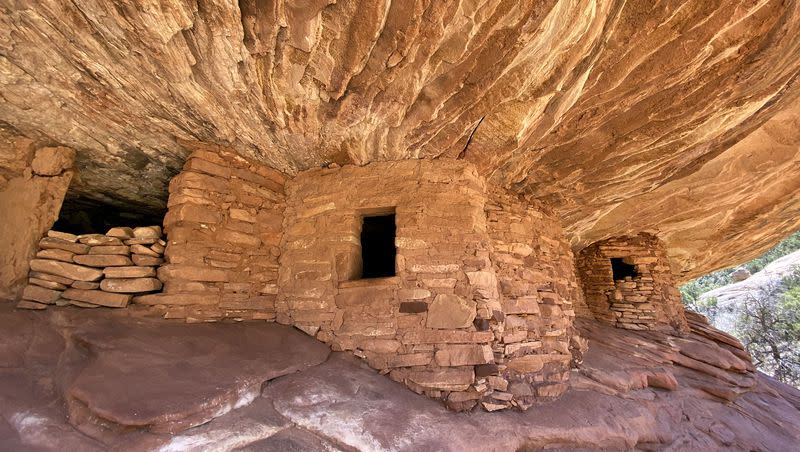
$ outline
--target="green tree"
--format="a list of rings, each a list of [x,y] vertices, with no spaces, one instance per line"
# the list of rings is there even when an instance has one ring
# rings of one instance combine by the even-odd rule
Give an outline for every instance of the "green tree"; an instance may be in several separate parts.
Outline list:
[[[761,287],[758,292],[750,295],[741,306],[734,328],[734,334],[741,339],[746,348],[753,358],[755,366],[783,382],[796,386],[800,385],[800,268],[782,281],[776,281]]]

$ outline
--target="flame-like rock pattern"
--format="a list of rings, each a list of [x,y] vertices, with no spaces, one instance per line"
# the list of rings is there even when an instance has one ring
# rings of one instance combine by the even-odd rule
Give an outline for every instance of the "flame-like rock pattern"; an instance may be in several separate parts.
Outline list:
[[[1,0],[0,15],[0,122],[21,135],[78,149],[79,176],[69,195],[109,204],[164,208],[167,180],[178,171],[186,154],[181,139],[232,145],[239,152],[288,173],[323,164],[416,158],[461,158],[473,162],[492,182],[556,205],[576,249],[605,237],[652,231],[666,242],[675,272],[685,278],[755,255],[800,225],[800,110],[797,105],[800,64],[800,4],[779,0],[664,0],[660,1],[580,0],[521,2],[510,0],[299,0],[214,0],[36,1]]]

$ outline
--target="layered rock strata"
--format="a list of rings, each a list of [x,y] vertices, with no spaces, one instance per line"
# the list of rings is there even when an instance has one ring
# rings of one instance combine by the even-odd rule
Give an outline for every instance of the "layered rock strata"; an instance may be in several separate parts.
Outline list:
[[[595,319],[623,328],[643,330],[668,327],[683,331],[687,329],[683,306],[664,246],[654,235],[641,234],[636,236],[613,238],[593,244],[585,248],[578,254],[577,263],[586,303]],[[627,275],[617,275],[616,264],[633,274]]]
[[[39,250],[31,261],[28,285],[23,289],[17,308],[44,310],[50,305],[63,306],[70,305],[85,308],[107,307],[116,308],[125,308],[134,295],[162,290],[162,284],[156,277],[156,268],[162,264],[166,242],[162,239],[160,226],[134,228],[124,227],[114,227],[105,234],[89,234],[77,235],[51,230],[39,243]]]

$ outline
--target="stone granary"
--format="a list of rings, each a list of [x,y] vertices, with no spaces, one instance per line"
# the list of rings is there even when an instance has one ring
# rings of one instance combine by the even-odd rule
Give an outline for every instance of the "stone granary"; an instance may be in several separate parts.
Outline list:
[[[1,349],[21,385],[51,406],[67,406],[69,424],[109,448],[124,448],[116,432],[162,432],[197,426],[270,392],[265,381],[315,366],[319,380],[361,365],[387,400],[413,400],[435,410],[475,411],[498,436],[504,422],[528,426],[539,409],[584,414],[575,421],[545,410],[563,427],[589,422],[583,405],[608,403],[608,412],[591,420],[608,426],[563,441],[542,423],[539,439],[505,443],[524,450],[540,447],[608,448],[759,447],[759,438],[777,445],[800,441],[797,394],[757,373],[741,343],[683,309],[676,286],[697,276],[756,257],[800,226],[800,3],[787,1],[519,2],[252,1],[65,2],[0,2],[0,300],[0,333],[30,341]],[[182,396],[164,409],[153,396],[130,409],[99,384],[115,378],[134,378],[152,363],[152,379],[129,386],[159,394],[159,383]],[[0,385],[0,435],[32,425],[9,411],[12,385]],[[179,338],[156,357],[134,352],[161,328]],[[248,337],[291,341],[285,349],[310,351],[284,360],[279,342],[269,344],[270,366]],[[747,430],[733,406],[757,407],[762,424]],[[241,375],[218,385],[214,352]],[[617,418],[651,413],[608,433]],[[187,378],[178,386],[154,362]],[[283,403],[269,405],[287,418],[298,415]],[[703,418],[688,432],[673,420]],[[706,413],[735,421],[720,427]],[[290,376],[277,385],[292,395]],[[318,434],[350,445],[345,435]],[[294,417],[291,429],[314,424]],[[367,442],[367,449],[403,449]],[[184,404],[197,411],[170,412]]]

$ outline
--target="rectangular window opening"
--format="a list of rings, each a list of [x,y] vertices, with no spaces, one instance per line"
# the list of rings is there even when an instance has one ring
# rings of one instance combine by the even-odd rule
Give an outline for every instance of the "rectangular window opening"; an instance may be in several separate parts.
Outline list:
[[[384,215],[364,216],[360,238],[361,244],[362,272],[361,279],[392,277],[396,275],[395,263],[396,259],[395,237],[396,232],[395,213]]]
[[[639,274],[634,264],[630,263],[630,260],[626,258],[611,258],[612,271],[613,275],[613,280],[617,281],[626,279],[626,277],[635,278],[639,276]]]

